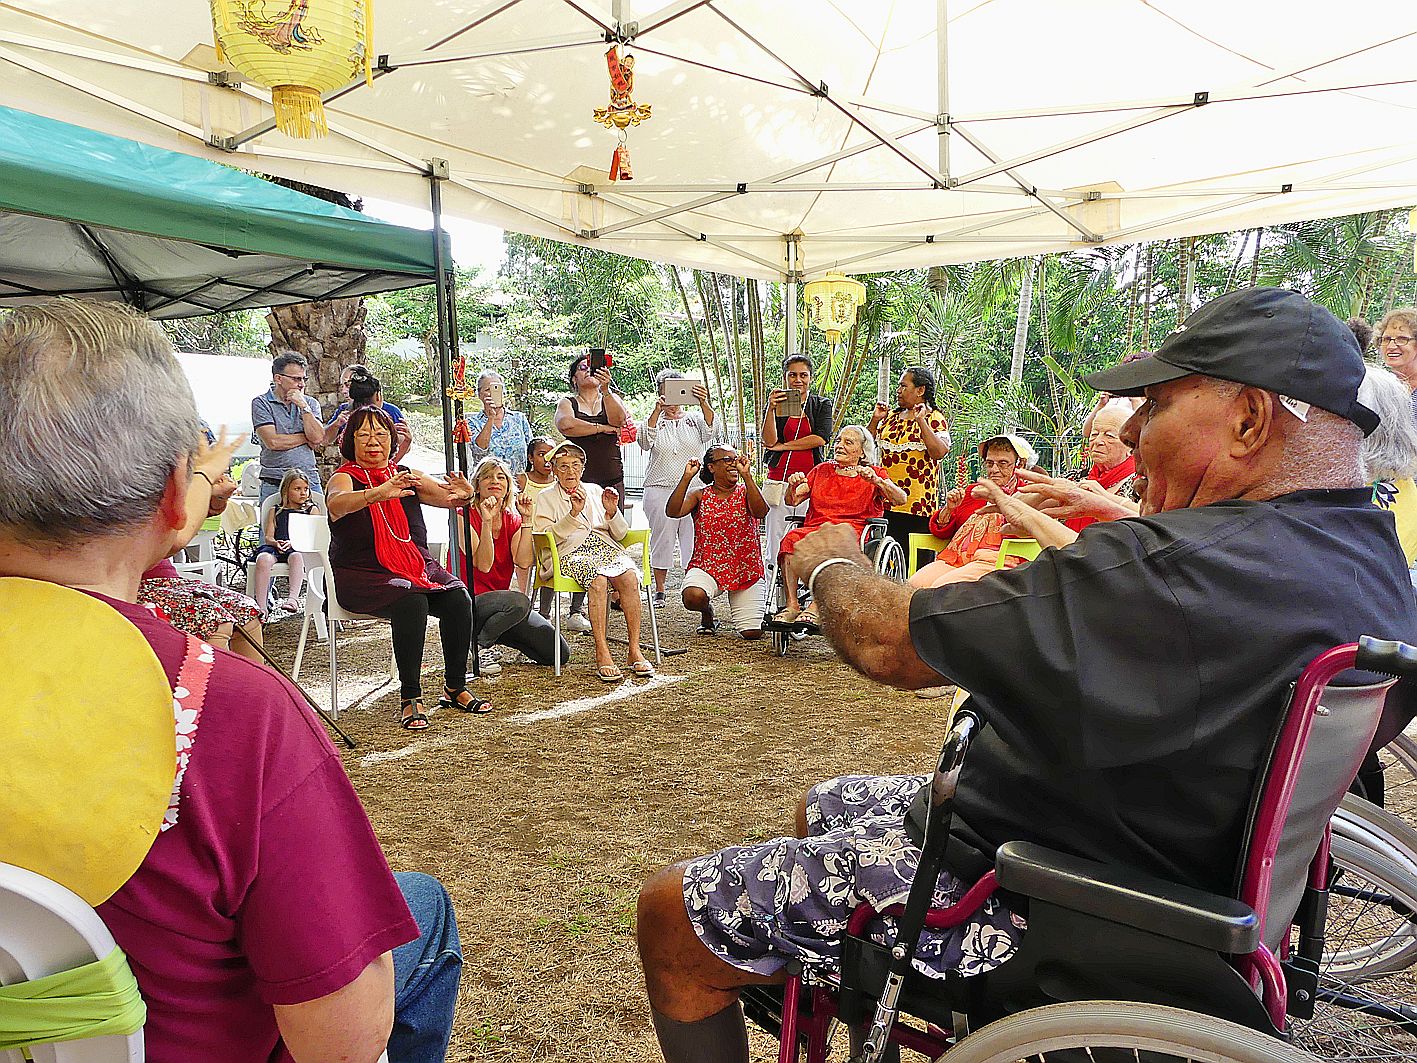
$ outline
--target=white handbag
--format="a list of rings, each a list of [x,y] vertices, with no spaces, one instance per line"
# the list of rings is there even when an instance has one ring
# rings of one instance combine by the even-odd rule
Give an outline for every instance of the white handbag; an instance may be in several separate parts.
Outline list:
[[[761,486],[761,492],[765,501],[772,507],[778,507],[783,505],[785,500],[786,486],[785,480],[764,480]]]

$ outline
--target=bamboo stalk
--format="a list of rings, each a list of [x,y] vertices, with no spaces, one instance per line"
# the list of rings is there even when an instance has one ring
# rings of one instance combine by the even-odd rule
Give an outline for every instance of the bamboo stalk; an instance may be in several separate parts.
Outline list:
[[[717,397],[717,408],[721,410],[725,409],[725,404],[719,368],[719,354],[713,326],[713,309],[707,293],[708,289],[704,282],[702,271],[694,270],[695,282],[704,312],[704,318],[712,361],[713,375]]]
[[[670,266],[669,270],[676,289],[680,296],[690,328],[701,372],[706,388],[709,376],[698,331],[687,296],[686,290],[675,266]]]
[[[737,407],[740,447],[746,440],[744,381],[742,367],[742,348],[740,336],[740,322],[737,293],[737,278],[730,278],[730,287],[733,330],[733,362]]]

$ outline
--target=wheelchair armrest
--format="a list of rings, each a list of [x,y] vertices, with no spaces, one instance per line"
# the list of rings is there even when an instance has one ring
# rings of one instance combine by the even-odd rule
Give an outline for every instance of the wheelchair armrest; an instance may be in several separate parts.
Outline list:
[[[1248,954],[1260,945],[1260,924],[1255,912],[1241,901],[1169,882],[1133,869],[1105,865],[1098,862],[1057,852],[1036,844],[1016,841],[1000,846],[995,860],[999,886],[1022,896],[1224,954]]]

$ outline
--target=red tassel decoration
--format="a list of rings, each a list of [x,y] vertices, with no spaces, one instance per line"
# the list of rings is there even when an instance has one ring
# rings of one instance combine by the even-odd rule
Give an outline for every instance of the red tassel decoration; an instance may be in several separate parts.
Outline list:
[[[465,417],[458,420],[454,426],[452,436],[452,440],[454,444],[463,444],[470,443],[472,439],[470,428]]]
[[[628,181],[633,180],[633,176],[627,144],[622,142],[615,149],[613,154],[609,172],[609,181]]]

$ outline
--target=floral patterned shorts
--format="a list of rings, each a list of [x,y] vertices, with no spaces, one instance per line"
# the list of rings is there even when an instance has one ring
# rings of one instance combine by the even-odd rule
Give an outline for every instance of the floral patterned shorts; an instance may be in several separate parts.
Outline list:
[[[793,958],[815,970],[835,973],[840,963],[839,940],[854,909],[864,901],[879,909],[905,900],[918,864],[919,850],[904,831],[904,816],[912,798],[927,776],[843,776],[817,785],[808,793],[807,811],[809,838],[779,838],[758,845],[731,847],[690,862],[683,877],[687,916],[704,946],[733,967],[771,976]],[[942,978],[952,968],[969,977],[995,968],[1015,953],[1026,923],[992,896],[973,918],[955,929],[925,931],[913,963],[923,974]],[[945,872],[936,885],[934,904],[947,907],[971,885]],[[893,918],[874,919],[868,936],[888,944],[896,932]]]

